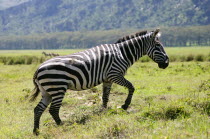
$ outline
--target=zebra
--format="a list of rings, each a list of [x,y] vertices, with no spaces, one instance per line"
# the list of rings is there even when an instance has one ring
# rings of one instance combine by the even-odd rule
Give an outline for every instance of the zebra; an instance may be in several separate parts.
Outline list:
[[[45,56],[51,56],[51,55],[43,51],[42,54]]]
[[[52,58],[41,64],[34,74],[33,81],[35,87],[33,91],[34,92],[31,98],[33,102],[41,91],[42,97],[38,105],[34,109],[34,126],[33,133],[38,136],[39,132],[39,126],[40,118],[43,112],[47,107],[51,103],[49,111],[57,125],[63,124],[59,116],[59,110],[61,106],[63,99],[67,89],[71,90],[75,90],[79,91],[89,89],[102,83],[103,83],[102,106],[103,108],[107,108],[107,104],[109,99],[110,90],[113,83],[123,86],[127,88],[129,92],[124,104],[120,107],[126,111],[130,104],[135,89],[131,82],[124,78],[125,73],[130,66],[141,57],[144,55],[148,55],[152,60],[158,64],[159,68],[165,69],[169,64],[169,59],[161,43],[158,39],[160,29],[156,29],[155,31],[140,33],[138,37],[138,33],[129,37],[125,37],[120,39],[114,44],[105,44],[101,45],[82,51],[69,55],[64,56],[60,56]]]
[[[47,57],[47,56],[54,57],[59,56],[59,54],[53,53],[47,53],[43,51],[42,54]]]
[[[51,53],[51,56],[55,57],[60,55],[56,53]]]

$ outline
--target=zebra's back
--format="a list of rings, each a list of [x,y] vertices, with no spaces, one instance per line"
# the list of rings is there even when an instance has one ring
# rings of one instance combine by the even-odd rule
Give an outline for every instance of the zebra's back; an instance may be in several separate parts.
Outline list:
[[[83,51],[69,55],[65,56],[61,56],[50,59],[42,64],[38,69],[37,80],[46,91],[49,92],[48,88],[49,89],[56,88],[60,88],[74,90],[83,90],[88,89],[100,84],[106,80],[107,76],[107,74],[110,68],[114,58],[113,53],[109,45],[101,45],[103,46],[99,46]]]

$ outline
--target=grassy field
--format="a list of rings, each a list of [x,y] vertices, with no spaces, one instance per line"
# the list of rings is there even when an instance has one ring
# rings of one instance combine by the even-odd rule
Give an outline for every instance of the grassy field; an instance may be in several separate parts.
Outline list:
[[[61,55],[66,55],[80,51],[82,50],[78,49],[73,49],[71,50],[68,49],[64,50],[17,50],[1,50],[0,53],[0,63],[2,63],[6,65],[25,64],[34,64],[41,63],[47,59],[51,58],[49,57],[45,57],[42,53],[43,51],[49,54],[49,53],[53,53]],[[173,48],[166,48],[166,50],[170,58],[170,61],[173,62],[183,62],[188,61],[186,62],[193,61],[210,61],[210,52],[209,47],[191,47],[185,48],[187,47],[179,47]],[[142,62],[147,62],[151,61],[151,59],[147,57],[144,57],[139,60]]]
[[[127,111],[117,108],[123,104],[127,94],[127,89],[114,84],[112,88],[107,110],[101,111],[101,85],[89,90],[83,91],[68,91],[65,97],[61,108],[60,115],[64,123],[62,126],[57,126],[46,109],[43,115],[40,124],[40,134],[38,138],[66,138],[66,139],[73,138],[135,138],[184,138],[206,139],[210,138],[210,64],[209,60],[210,52],[210,47],[198,48],[167,48],[166,50],[170,56],[181,58],[191,54],[195,57],[202,54],[204,58],[201,62],[194,59],[188,62],[181,62],[181,59],[171,62],[168,68],[164,70],[158,68],[157,64],[153,62],[136,62],[127,72],[126,78],[133,83],[136,89],[133,98],[132,103]],[[33,109],[37,104],[41,97],[39,96],[36,102],[30,103],[28,99],[33,88],[32,78],[35,70],[39,66],[39,62],[27,65],[23,64],[13,65],[5,65],[1,62],[0,67],[0,139],[9,138],[36,138],[32,133],[33,127]],[[41,56],[42,50],[26,51],[0,51],[0,56],[8,56],[13,57],[24,55],[32,55]],[[53,52],[61,54],[68,54],[74,52],[70,50],[64,50],[52,51],[48,50],[47,52]]]
[[[42,53],[43,51],[49,53],[57,53],[61,55],[67,55],[76,52],[81,51],[81,49],[61,49],[57,50],[0,50],[0,56],[20,56],[24,55],[29,56],[42,56]],[[210,48],[208,47],[166,47],[165,49],[168,54],[170,55],[181,56],[193,54],[197,54],[209,55],[210,53]]]

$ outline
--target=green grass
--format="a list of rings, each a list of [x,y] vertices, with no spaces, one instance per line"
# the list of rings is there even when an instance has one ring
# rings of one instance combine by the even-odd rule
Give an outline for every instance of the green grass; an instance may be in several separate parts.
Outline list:
[[[168,48],[167,46],[166,51],[170,58],[170,61],[178,61],[182,62],[187,61],[210,61],[210,48],[208,47],[174,47]]]
[[[170,55],[175,55],[180,56],[181,54],[181,56],[185,55],[194,54],[201,54],[208,55],[210,53],[210,49],[209,47],[205,47],[199,46],[201,47],[166,47],[165,49],[169,56]]]
[[[60,49],[58,50],[0,50],[0,56],[20,56],[24,55],[31,56],[42,56],[42,53],[43,51],[49,53],[57,53],[61,55],[65,55],[80,51],[82,49]],[[209,55],[210,51],[210,48],[208,47],[166,47],[165,49],[169,56],[172,55],[180,56],[194,54],[198,54]]]
[[[43,56],[42,52],[51,53],[57,53],[61,55],[65,55],[80,51],[82,50],[80,49],[65,49],[61,50],[63,49],[55,50],[55,49],[53,50],[0,50],[0,56],[20,56],[24,55],[29,56]]]
[[[73,49],[69,50],[69,49],[67,50],[0,50],[0,63],[3,63],[5,65],[9,65],[24,64],[28,65],[29,64],[34,64],[41,63],[46,60],[50,58],[52,57],[47,56],[47,57],[42,54],[42,52],[51,53],[53,53],[61,55],[66,55],[71,54],[82,50],[80,49]]]
[[[65,50],[1,50],[0,53],[0,63],[2,63],[5,65],[27,64],[34,64],[41,63],[46,60],[50,58],[43,55],[42,52],[44,51],[47,53],[55,53],[61,55],[66,55],[80,51],[81,51],[81,49],[77,49],[71,50],[67,49]],[[210,61],[210,51],[209,47],[180,47],[172,48],[174,47],[170,48],[166,48],[166,52],[167,52],[170,58],[170,62],[183,62],[188,61],[186,62],[193,61]],[[148,62],[152,61],[148,56],[145,56],[139,60],[142,62]]]
[[[65,125],[56,126],[47,110],[43,113],[40,124],[40,134],[38,138],[184,138],[201,138],[206,139],[210,137],[210,74],[210,62],[206,61],[200,62],[190,61],[192,62],[171,62],[168,68],[164,70],[158,68],[157,64],[153,62],[148,62],[144,63],[138,62],[133,65],[128,71],[126,75],[127,79],[132,82],[136,89],[133,98],[131,105],[127,111],[117,108],[123,104],[127,94],[127,90],[123,87],[114,84],[111,90],[110,99],[108,105],[108,109],[101,111],[100,107],[102,103],[100,98],[102,94],[101,85],[89,90],[83,91],[68,91],[65,97],[61,108],[60,115]],[[32,134],[33,126],[33,109],[37,104],[41,97],[39,96],[35,103],[29,103],[28,98],[33,87],[32,78],[35,71],[39,64],[32,64],[30,65],[0,65],[0,116],[0,138],[37,138]],[[169,48],[165,51],[173,50],[176,48]]]

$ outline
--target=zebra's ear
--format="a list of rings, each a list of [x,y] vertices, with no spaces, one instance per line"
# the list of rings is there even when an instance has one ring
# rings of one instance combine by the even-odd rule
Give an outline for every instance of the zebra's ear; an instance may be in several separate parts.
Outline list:
[[[159,31],[160,33],[160,29],[156,29],[153,34],[153,38],[159,37],[160,36]]]

